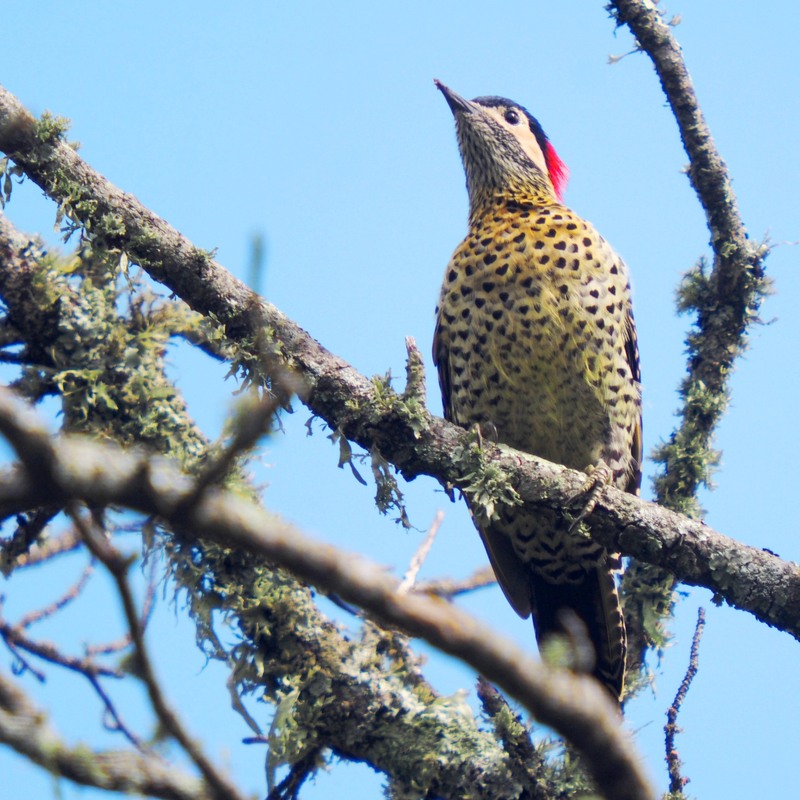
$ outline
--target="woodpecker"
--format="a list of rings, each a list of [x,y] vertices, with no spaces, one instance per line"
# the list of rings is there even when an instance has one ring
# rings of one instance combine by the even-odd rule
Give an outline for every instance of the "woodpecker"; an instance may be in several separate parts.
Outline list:
[[[561,203],[568,172],[539,123],[524,107],[502,97],[479,97],[469,102],[436,80],[454,116],[469,198],[469,230],[446,268],[437,308],[433,352],[447,419],[514,448],[592,475],[586,490],[591,499],[607,483],[636,494],[641,482],[641,393],[638,351],[626,265],[593,226]],[[576,619],[593,649],[593,673],[619,703],[623,692],[626,649],[625,626],[614,574],[620,568],[620,555],[608,552],[559,513],[506,505],[491,519],[473,503],[471,510],[499,583],[512,608],[522,617],[532,616],[539,645],[555,632],[574,637]]]

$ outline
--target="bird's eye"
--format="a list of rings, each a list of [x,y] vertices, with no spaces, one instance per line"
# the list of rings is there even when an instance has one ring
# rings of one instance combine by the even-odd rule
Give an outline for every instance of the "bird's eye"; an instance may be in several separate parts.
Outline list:
[[[513,109],[507,109],[504,115],[505,121],[512,125],[515,125],[519,123],[519,114]]]

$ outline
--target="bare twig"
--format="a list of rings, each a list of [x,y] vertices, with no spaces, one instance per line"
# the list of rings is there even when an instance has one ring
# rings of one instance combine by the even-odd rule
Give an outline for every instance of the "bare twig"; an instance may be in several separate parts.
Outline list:
[[[151,752],[143,740],[127,725],[113,700],[101,683],[97,675],[90,673],[85,673],[86,677],[103,703],[105,708],[104,726],[107,731],[121,733],[139,752]]]
[[[15,563],[15,569],[21,569],[38,565],[48,561],[56,556],[73,552],[82,546],[82,540],[78,532],[72,528],[56,537],[50,538],[45,542],[37,544],[31,551],[16,558]]]
[[[0,635],[11,653],[14,655],[16,661],[13,667],[14,674],[18,675],[27,673],[32,675],[40,683],[45,683],[46,677],[44,672],[36,669],[24,655],[20,651],[15,642],[13,641],[0,630]]]
[[[83,570],[78,580],[59,598],[49,605],[31,612],[22,617],[15,627],[21,630],[23,630],[40,621],[52,615],[63,608],[78,597],[85,587],[94,572],[94,565],[91,561]]]
[[[82,589],[92,572],[92,565],[88,565],[80,580],[60,599],[44,609],[28,614],[17,625],[10,625],[0,617],[0,636],[18,661],[20,666],[19,672],[29,672],[41,683],[46,682],[46,675],[41,671],[36,669],[23,655],[23,651],[50,663],[80,674],[87,680],[102,701],[107,717],[113,721],[113,725],[106,725],[107,729],[121,732],[137,749],[144,750],[142,741],[125,722],[110,696],[105,690],[100,681],[100,677],[124,678],[124,674],[120,669],[103,666],[90,657],[78,658],[66,655],[54,644],[50,642],[32,640],[25,632],[26,628],[54,613],[76,598]]]
[[[70,503],[67,510],[91,552],[108,570],[115,582],[122,604],[136,653],[138,664],[137,674],[141,677],[147,689],[153,709],[164,728],[184,749],[201,772],[215,797],[221,800],[244,800],[238,789],[206,756],[197,742],[189,736],[176,712],[167,703],[155,674],[143,636],[143,630],[127,577],[130,561],[114,548],[104,535],[82,516],[75,505]]]
[[[113,723],[105,725],[109,730],[121,732],[137,749],[145,749],[142,741],[125,722],[110,696],[99,681],[101,676],[119,678],[125,677],[121,669],[108,667],[94,661],[92,648],[87,648],[86,658],[69,657],[51,642],[33,640],[26,633],[26,629],[58,612],[78,597],[94,571],[94,566],[91,562],[84,570],[80,578],[59,599],[45,607],[29,613],[12,626],[0,617],[0,636],[18,660],[22,671],[31,672],[41,683],[46,680],[45,674],[37,669],[22,655],[22,650],[48,662],[80,674],[86,678],[103,703],[106,715]],[[107,652],[107,648],[95,648],[100,652]]]
[[[21,688],[0,671],[0,743],[7,745],[53,774],[83,785],[134,795],[175,800],[214,800],[214,797],[199,779],[185,773],[176,764],[166,764],[160,759],[147,754],[128,751],[92,751],[90,759],[85,745],[70,747],[59,738],[48,722],[48,714],[34,704]]]
[[[496,578],[490,565],[486,565],[465,578],[460,580],[445,578],[434,579],[417,584],[417,590],[424,593],[434,594],[443,598],[449,599],[495,584]]]
[[[666,758],[670,780],[670,791],[675,796],[683,796],[683,790],[689,779],[682,776],[681,771],[682,763],[675,747],[675,736],[680,730],[677,725],[677,718],[692,682],[698,670],[700,640],[702,636],[705,624],[705,609],[700,606],[692,642],[688,668],[672,704],[667,713],[667,723],[665,727],[665,736]]]
[[[50,505],[34,510],[31,514],[19,515],[17,528],[9,539],[3,541],[0,547],[0,569],[6,575],[24,563],[30,563],[30,552],[47,526],[59,512],[60,508]]]
[[[418,574],[432,546],[444,518],[444,511],[438,510],[434,519],[425,537],[417,549],[411,561],[409,568],[405,574],[398,588],[399,593],[406,592],[411,590],[414,586]]]
[[[142,610],[140,623],[142,630],[146,630],[148,624],[155,607],[155,591],[156,587],[155,574],[155,567],[151,564]],[[125,649],[131,645],[132,641],[130,632],[128,632],[114,641],[96,645],[87,645],[86,650],[87,655],[93,656],[98,655],[106,655],[118,652]]]
[[[102,665],[89,658],[79,658],[65,654],[52,642],[35,640],[26,635],[23,628],[10,624],[0,617],[0,635],[6,644],[17,653],[22,650],[47,662],[81,674],[85,676],[96,675],[117,678],[123,677],[123,673],[119,669]]]

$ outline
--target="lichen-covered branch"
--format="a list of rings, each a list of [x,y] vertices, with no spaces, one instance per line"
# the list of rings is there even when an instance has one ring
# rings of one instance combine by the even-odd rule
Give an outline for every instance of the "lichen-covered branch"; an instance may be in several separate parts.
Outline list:
[[[566,508],[585,481],[580,474],[486,442],[479,444],[462,430],[430,415],[418,400],[401,397],[384,385],[369,380],[318,343],[300,327],[192,245],[172,227],[93,171],[65,144],[42,137],[40,126],[6,90],[0,88],[0,146],[57,201],[68,204],[80,222],[89,221],[93,234],[123,250],[200,312],[215,317],[243,349],[263,340],[264,331],[270,332],[274,353],[304,381],[302,397],[311,410],[349,438],[390,460],[407,479],[426,473],[469,494],[554,508]],[[796,635],[800,595],[792,567],[770,555],[712,533],[703,526],[607,489],[592,518],[592,534],[613,548],[666,569],[688,583],[706,586],[732,605],[746,609],[765,622]],[[72,198],[69,187],[85,200],[85,208]],[[104,227],[109,215],[117,222],[110,230]]]
[[[148,456],[71,437],[51,438],[32,414],[7,391],[0,391],[0,429],[18,453],[22,466],[0,484],[0,507],[9,508],[12,486],[28,496],[22,503],[35,505],[38,485],[67,502],[77,498],[95,506],[120,505],[164,519],[171,527],[286,567],[297,576],[364,608],[383,621],[429,641],[434,646],[466,662],[521,702],[537,719],[556,730],[584,754],[588,768],[604,796],[617,800],[647,800],[654,796],[631,743],[620,727],[617,712],[594,679],[541,664],[458,608],[424,595],[399,590],[398,582],[378,567],[323,543],[311,541],[294,528],[260,510],[256,504],[225,491],[208,489],[198,496],[193,482],[164,460],[152,464]],[[47,474],[42,476],[44,454],[48,462]],[[133,612],[125,614],[130,621],[135,619]]]
[[[695,314],[695,323],[687,338],[688,370],[680,390],[683,403],[680,426],[654,454],[663,471],[653,480],[658,503],[691,516],[701,515],[696,496],[700,486],[707,483],[720,455],[713,448],[713,433],[728,405],[729,380],[736,361],[746,348],[747,331],[758,318],[759,305],[770,287],[763,268],[768,249],[749,239],[739,212],[729,172],[715,145],[701,109],[679,45],[658,6],[649,0],[611,0],[607,7],[619,25],[626,25],[636,38],[637,44],[651,59],[676,120],[689,161],[688,174],[706,216],[714,258],[712,270],[707,270],[703,259],[685,275],[678,292],[678,310]],[[645,632],[642,620],[670,613],[674,577],[646,565],[634,563],[624,576],[623,589],[629,633],[629,654],[638,661],[647,645],[661,638],[660,630]]]
[[[667,713],[667,723],[665,727],[665,743],[666,759],[670,781],[670,800],[680,800],[685,797],[684,792],[685,787],[689,780],[682,773],[682,763],[675,745],[676,734],[681,730],[677,724],[677,719],[690,687],[698,671],[699,665],[699,646],[705,624],[705,610],[701,607],[698,611],[698,616],[692,641],[688,667],[674,700]]]
[[[211,800],[213,796],[201,781],[157,757],[130,750],[124,751],[94,751],[82,745],[70,746],[58,736],[48,722],[46,714],[4,672],[0,671],[0,743],[8,746],[53,774],[81,784],[107,790],[169,800]]]
[[[763,267],[766,248],[749,239],[738,209],[736,198],[726,164],[717,150],[706,123],[679,45],[655,4],[646,0],[613,0],[609,5],[618,23],[628,25],[639,46],[652,60],[667,99],[674,113],[689,161],[689,177],[706,215],[714,257],[713,268],[707,275],[701,264],[686,277],[680,293],[680,310],[697,312],[696,330],[689,337],[689,372],[682,391],[686,406],[682,413],[682,426],[673,438],[673,453],[666,446],[661,453],[666,472],[657,482],[659,502],[687,513],[697,488],[708,477],[708,465],[714,461],[710,440],[715,427],[727,405],[727,388],[734,361],[744,351],[748,327],[758,319],[758,310],[767,287]],[[696,453],[708,450],[704,463],[688,464],[681,450]]]

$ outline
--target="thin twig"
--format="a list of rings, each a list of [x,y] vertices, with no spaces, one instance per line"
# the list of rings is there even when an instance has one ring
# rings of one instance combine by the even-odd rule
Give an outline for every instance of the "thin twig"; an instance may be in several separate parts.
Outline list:
[[[677,796],[682,796],[683,790],[689,779],[682,776],[681,771],[682,763],[675,747],[675,736],[680,730],[677,725],[677,718],[692,682],[698,670],[699,646],[705,624],[705,608],[700,607],[691,646],[688,668],[672,704],[667,713],[667,723],[664,728],[665,734],[666,759],[670,781],[670,792]]]
[[[49,774],[67,779],[79,784],[133,796],[160,798],[164,800],[215,800],[198,778],[188,774],[175,764],[168,764],[150,754],[118,750],[112,751],[88,750],[83,742],[72,748],[51,728],[51,715],[33,703],[17,684],[0,671],[0,742],[44,768]]]
[[[69,529],[64,533],[43,543],[39,543],[28,553],[18,556],[15,561],[15,570],[31,567],[46,562],[59,555],[73,552],[82,546],[82,540],[79,533],[74,529]]]
[[[426,535],[413,556],[410,565],[397,590],[402,593],[410,591],[414,586],[418,574],[430,550],[437,535],[444,518],[444,511],[438,510],[433,521],[430,526]]]
[[[221,800],[244,800],[238,789],[204,754],[198,743],[189,736],[177,714],[168,704],[157,680],[144,639],[140,619],[127,578],[130,560],[124,556],[80,514],[75,504],[71,503],[67,508],[68,513],[79,530],[93,555],[105,565],[115,582],[122,604],[135,649],[138,663],[138,673],[145,684],[154,710],[162,726],[184,749],[203,775],[215,797]]]
[[[0,547],[0,568],[6,575],[26,562],[30,563],[30,552],[49,523],[61,511],[59,507],[49,504],[28,514],[20,515],[18,519],[18,525],[11,537],[4,541]]]
[[[491,567],[487,565],[478,569],[465,578],[461,579],[442,578],[419,582],[416,587],[417,591],[436,595],[445,599],[451,599],[457,596],[468,593],[496,584],[496,577]]]
[[[114,641],[99,645],[87,645],[86,650],[87,656],[102,655],[106,655],[118,652],[130,646],[132,641],[130,631]],[[154,566],[152,566],[148,580],[141,616],[141,625],[143,630],[146,630],[154,608],[155,590]]]
[[[19,620],[15,627],[19,629],[25,629],[38,622],[54,614],[76,599],[86,586],[94,571],[94,563],[92,560],[84,569],[79,578],[62,596],[52,603],[42,608],[28,613]]]
[[[15,642],[11,640],[0,631],[0,635],[8,648],[16,660],[13,670],[14,674],[19,675],[27,673],[31,674],[38,682],[42,684],[46,682],[46,677],[45,673],[35,668],[25,657],[20,651]]]
[[[80,674],[88,681],[102,702],[107,716],[113,721],[113,725],[106,725],[107,729],[120,732],[139,750],[145,750],[143,742],[125,722],[110,696],[100,682],[100,677],[124,678],[124,674],[121,669],[108,667],[98,663],[91,657],[95,653],[89,653],[83,658],[72,657],[64,653],[52,642],[32,640],[25,632],[28,627],[52,615],[78,597],[93,571],[93,564],[88,564],[81,577],[59,600],[43,609],[29,613],[13,626],[0,617],[0,635],[19,663],[18,672],[30,672],[41,684],[46,681],[45,673],[37,669],[23,656],[22,650],[50,663]]]
[[[113,722],[113,724],[104,721],[104,727],[111,732],[119,732],[139,751],[145,753],[153,753],[143,741],[127,724],[118,711],[114,702],[101,683],[97,676],[90,673],[85,673],[88,680],[99,697],[102,701],[105,707],[105,713]]]
[[[124,674],[119,669],[101,665],[88,658],[79,658],[67,655],[60,651],[56,645],[48,641],[37,641],[27,636],[19,626],[11,625],[0,617],[0,636],[16,654],[20,649],[47,662],[87,676],[92,675],[98,675],[107,677],[122,678]]]

